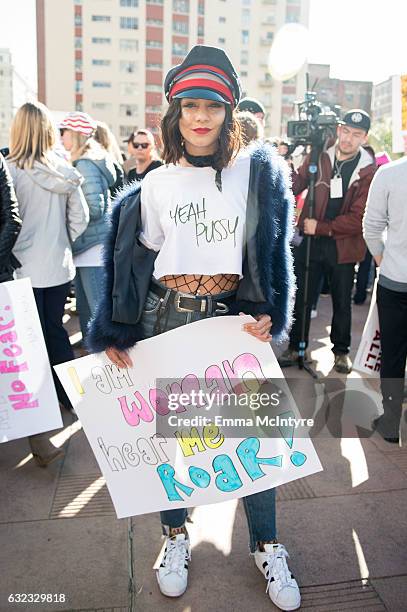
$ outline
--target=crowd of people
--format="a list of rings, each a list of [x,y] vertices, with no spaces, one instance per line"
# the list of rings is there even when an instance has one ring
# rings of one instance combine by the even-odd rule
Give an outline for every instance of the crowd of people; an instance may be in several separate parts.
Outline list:
[[[377,265],[381,267],[378,295],[382,348],[382,385],[384,414],[374,425],[390,443],[398,441],[407,351],[407,275],[404,263],[407,254],[406,161],[389,164],[378,172],[374,153],[366,147],[371,118],[359,108],[345,114],[335,137],[319,155],[314,214],[309,215],[309,154],[295,170],[287,141],[264,139],[265,110],[257,100],[242,99],[239,78],[226,53],[213,47],[195,46],[180,65],[170,69],[164,85],[168,108],[161,122],[161,149],[149,129],[137,129],[128,136],[126,160],[107,124],[97,122],[84,112],[69,112],[60,123],[58,136],[49,110],[41,103],[24,103],[13,120],[7,160],[0,156],[0,282],[30,276],[50,362],[52,366],[75,358],[63,321],[64,308],[73,284],[82,335],[88,350],[103,351],[118,368],[133,366],[128,350],[139,341],[206,317],[247,313],[255,318],[243,329],[263,342],[290,340],[279,361],[282,367],[298,363],[300,341],[308,342],[311,315],[324,277],[328,283],[333,305],[331,336],[335,370],[345,374],[351,372],[351,307],[356,263],[366,262],[367,246]],[[300,606],[299,588],[287,565],[287,550],[277,539],[274,489],[243,498],[249,529],[250,548],[258,568],[264,575],[271,600],[282,610],[293,610]],[[164,556],[156,577],[164,595],[180,597],[187,587],[190,548],[184,508],[160,513],[167,539]],[[204,201],[208,219],[229,219],[235,231],[230,236],[198,245],[191,225],[174,223],[170,214],[178,205]],[[34,457],[42,467],[62,454],[42,436],[29,438]],[[55,377],[58,400],[68,411],[73,409],[63,388]],[[303,194],[293,239],[294,217],[293,195]],[[310,258],[306,263],[306,236],[312,236]],[[308,277],[307,299],[303,298],[306,273]],[[361,293],[366,299],[366,286],[360,278]]]

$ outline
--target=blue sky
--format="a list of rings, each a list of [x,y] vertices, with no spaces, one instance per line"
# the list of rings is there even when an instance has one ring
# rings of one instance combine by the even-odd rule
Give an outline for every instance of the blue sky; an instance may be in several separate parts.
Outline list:
[[[311,0],[310,28],[311,46],[308,61],[331,64],[331,76],[339,78],[380,81],[393,74],[407,73],[407,53],[401,51],[405,47],[407,23],[407,0],[387,0],[383,2],[372,0]],[[35,6],[35,0],[2,0],[0,27],[0,47],[7,47],[11,49],[16,70],[35,87],[36,79]],[[228,0],[233,3],[241,0]]]

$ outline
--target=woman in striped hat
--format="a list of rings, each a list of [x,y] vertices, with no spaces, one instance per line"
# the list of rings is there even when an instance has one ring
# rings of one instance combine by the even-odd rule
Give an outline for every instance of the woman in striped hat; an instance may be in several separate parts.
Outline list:
[[[87,114],[82,112],[70,112],[60,124],[61,139],[65,149],[69,151],[72,164],[83,177],[82,189],[89,207],[90,215],[89,225],[86,230],[73,246],[74,262],[76,267],[75,290],[82,337],[85,337],[88,323],[95,310],[101,295],[100,291],[102,280],[102,245],[107,233],[107,219],[106,215],[110,202],[110,189],[115,184],[117,175],[112,156],[93,138],[98,124]]]
[[[105,350],[109,358],[119,367],[133,367],[127,350],[140,340],[207,317],[244,312],[253,315],[256,321],[245,325],[244,330],[265,343],[271,340],[270,329],[277,340],[284,338],[289,325],[294,281],[289,243],[292,225],[292,200],[286,166],[270,148],[259,145],[251,151],[241,150],[240,133],[234,112],[240,97],[239,79],[224,50],[196,45],[181,64],[172,69],[165,79],[165,91],[169,106],[162,122],[163,158],[165,165],[149,173],[140,186],[132,183],[117,201],[112,214],[112,232],[106,245],[107,277],[104,296],[90,330],[88,341],[93,351]],[[275,491],[273,489],[243,498],[249,526],[250,545],[256,564],[267,580],[267,589],[273,602],[283,610],[295,610],[301,602],[298,587],[287,566],[285,547],[276,540],[275,513]],[[182,595],[187,587],[190,546],[186,528],[187,508],[162,511],[161,522],[168,529],[164,555],[156,576],[162,594],[173,597]]]

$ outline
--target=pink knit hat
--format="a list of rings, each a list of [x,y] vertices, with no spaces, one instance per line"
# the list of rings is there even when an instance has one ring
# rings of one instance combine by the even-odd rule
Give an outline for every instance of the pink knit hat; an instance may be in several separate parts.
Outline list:
[[[65,118],[61,121],[59,125],[59,129],[69,129],[83,134],[87,136],[91,136],[96,129],[97,126],[95,121],[86,113],[82,112],[78,112],[74,111],[67,114]]]

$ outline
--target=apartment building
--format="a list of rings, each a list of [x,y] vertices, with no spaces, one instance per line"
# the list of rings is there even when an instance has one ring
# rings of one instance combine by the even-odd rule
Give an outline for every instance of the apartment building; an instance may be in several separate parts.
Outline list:
[[[392,117],[393,103],[393,83],[394,77],[391,77],[386,80],[379,83],[374,86],[373,95],[373,119],[376,121],[391,121]]]
[[[0,48],[0,148],[8,146],[9,136],[9,129],[13,114],[13,70],[10,49]]]
[[[330,77],[330,64],[309,64],[308,67],[310,87],[317,93],[318,99],[321,103],[332,108],[336,105],[341,106],[342,112],[356,108],[360,108],[369,113],[371,112],[372,101],[373,83],[366,81],[344,80]]]
[[[38,97],[54,110],[84,110],[97,119],[106,121],[119,139],[123,139],[136,127],[146,126],[156,132],[161,114],[166,104],[162,86],[166,72],[173,66],[181,62],[190,48],[197,43],[220,46],[227,51],[240,74],[245,94],[260,99],[267,108],[267,134],[279,135],[284,129],[284,124],[292,114],[294,100],[303,96],[305,89],[305,71],[283,84],[273,80],[267,69],[268,55],[276,32],[286,22],[308,23],[309,0],[36,0],[37,10]]]

